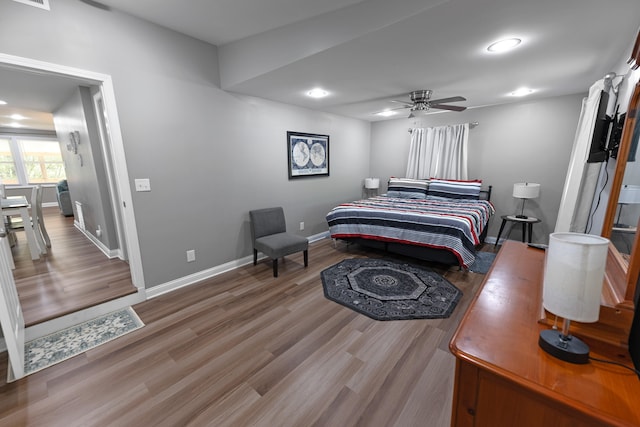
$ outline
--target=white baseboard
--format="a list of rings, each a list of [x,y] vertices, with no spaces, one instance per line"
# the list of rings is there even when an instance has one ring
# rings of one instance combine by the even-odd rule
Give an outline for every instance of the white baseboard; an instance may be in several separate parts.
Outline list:
[[[81,232],[97,247],[110,259],[118,258],[123,260],[122,254],[120,249],[110,249],[104,245],[104,244],[93,235],[81,227],[78,222],[74,221],[74,226]]]
[[[204,280],[249,264],[253,262],[253,254],[206,270],[205,270],[168,282],[147,289],[147,298],[151,299],[178,289],[198,283]],[[329,231],[306,237],[312,243],[329,237]],[[260,260],[267,258],[264,256],[260,256]]]

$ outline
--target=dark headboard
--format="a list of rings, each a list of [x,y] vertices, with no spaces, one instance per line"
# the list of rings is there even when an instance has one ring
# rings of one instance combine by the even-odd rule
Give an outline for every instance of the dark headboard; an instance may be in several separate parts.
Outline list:
[[[482,200],[486,200],[490,201],[491,199],[492,186],[490,184],[487,189],[481,189],[480,192],[479,199]]]

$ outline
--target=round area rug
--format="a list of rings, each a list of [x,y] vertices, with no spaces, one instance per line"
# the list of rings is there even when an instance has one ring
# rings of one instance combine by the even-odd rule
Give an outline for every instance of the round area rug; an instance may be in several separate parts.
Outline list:
[[[405,263],[381,259],[354,258],[344,260],[322,271],[321,276],[325,297],[331,300],[377,320],[396,320],[446,318],[451,314],[462,295],[461,291],[440,275],[428,269]]]

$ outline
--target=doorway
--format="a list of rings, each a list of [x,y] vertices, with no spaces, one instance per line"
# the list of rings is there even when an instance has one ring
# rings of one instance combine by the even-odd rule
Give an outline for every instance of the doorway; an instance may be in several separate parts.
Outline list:
[[[142,267],[128,174],[125,161],[124,148],[115,101],[115,94],[110,76],[93,72],[11,55],[0,54],[0,72],[4,70],[17,71],[25,79],[35,83],[33,87],[42,87],[48,78],[72,87],[83,86],[93,88],[93,97],[99,129],[99,143],[105,159],[105,168],[108,172],[104,182],[98,183],[107,187],[110,196],[119,249],[118,257],[127,262],[131,281],[137,292],[137,297],[133,300],[142,301],[146,298]],[[38,94],[23,93],[25,97],[34,96],[46,97],[49,92],[40,89]],[[126,305],[130,305],[132,299],[128,297]],[[111,300],[110,308],[114,306]]]

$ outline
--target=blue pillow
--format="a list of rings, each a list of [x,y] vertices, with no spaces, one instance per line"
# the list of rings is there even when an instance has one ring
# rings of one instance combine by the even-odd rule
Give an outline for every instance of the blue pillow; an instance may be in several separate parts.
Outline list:
[[[431,178],[429,185],[427,195],[435,197],[454,199],[479,199],[479,197],[482,181],[480,180],[451,180],[437,179]]]
[[[425,199],[427,195],[427,189],[429,185],[429,180],[424,180],[405,178],[396,178],[392,177],[389,179],[387,197],[420,199]]]

